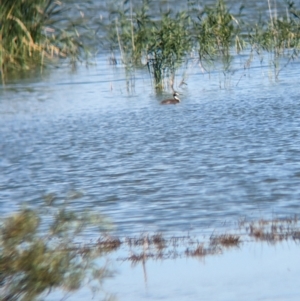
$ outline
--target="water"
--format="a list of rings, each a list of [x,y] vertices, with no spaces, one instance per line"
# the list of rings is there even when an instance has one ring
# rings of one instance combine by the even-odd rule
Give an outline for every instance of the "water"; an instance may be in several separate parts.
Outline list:
[[[219,301],[278,300],[298,300],[300,291],[298,283],[299,263],[298,259],[299,246],[293,243],[284,243],[276,247],[263,244],[247,245],[240,249],[232,249],[219,256],[207,257],[203,259],[184,259],[161,261],[148,261],[144,267],[140,264],[130,268],[130,263],[124,262],[116,267],[117,273],[113,280],[108,280],[105,287],[111,291],[116,291],[117,300],[199,300],[208,301],[212,300]]]
[[[188,85],[183,88],[178,87],[181,77],[179,72],[175,86],[181,93],[182,103],[175,106],[161,106],[158,101],[170,94],[155,95],[148,73],[138,69],[129,94],[123,68],[110,66],[106,56],[100,57],[97,66],[87,69],[83,67],[76,73],[70,73],[66,67],[39,78],[25,79],[2,86],[0,92],[0,169],[0,211],[6,214],[17,209],[19,204],[26,202],[33,206],[43,203],[42,194],[55,193],[59,200],[64,200],[70,191],[79,191],[84,194],[83,198],[68,200],[72,207],[80,210],[88,208],[104,213],[115,223],[117,233],[121,235],[134,235],[143,231],[162,231],[172,234],[184,231],[207,232],[244,217],[252,219],[294,215],[299,209],[300,185],[300,132],[299,91],[298,86],[299,62],[292,63],[282,70],[278,81],[274,80],[271,68],[257,63],[249,70],[243,70],[244,57],[238,57],[233,65],[233,72],[225,77],[221,72],[203,73],[199,67],[195,66],[189,70]]]
[[[114,272],[114,277],[106,280],[100,293],[95,294],[100,300],[99,295],[114,296],[116,300],[196,300],[200,299],[206,301],[214,300],[221,301],[279,300],[283,301],[288,300],[298,301],[300,292],[298,277],[300,271],[299,256],[299,244],[293,241],[285,241],[275,245],[264,243],[244,243],[241,247],[224,250],[222,254],[197,258],[183,258],[179,257],[175,260],[147,260],[144,265],[140,262],[134,265],[131,261],[110,261],[110,267]],[[89,288],[85,286],[73,295],[71,300],[95,300]],[[47,301],[61,300],[61,291],[55,291],[46,298]]]

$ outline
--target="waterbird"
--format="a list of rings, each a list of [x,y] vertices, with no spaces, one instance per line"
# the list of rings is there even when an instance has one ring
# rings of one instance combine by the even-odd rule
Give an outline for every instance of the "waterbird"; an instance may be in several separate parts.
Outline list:
[[[161,102],[162,105],[171,104],[175,104],[180,103],[179,94],[178,92],[174,91],[173,96],[173,98],[171,99],[166,99],[162,101]]]

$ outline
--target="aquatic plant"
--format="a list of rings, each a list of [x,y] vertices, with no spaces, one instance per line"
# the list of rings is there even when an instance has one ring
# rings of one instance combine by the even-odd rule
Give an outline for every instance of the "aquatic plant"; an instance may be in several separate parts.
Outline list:
[[[275,77],[277,78],[280,71],[280,66],[279,62],[281,58],[285,57],[289,58],[287,62],[299,56],[300,44],[300,12],[295,8],[295,4],[291,1],[287,1],[287,15],[277,16],[277,14],[272,14],[270,6],[269,20],[265,21],[261,20],[252,27],[250,28],[248,38],[249,43],[251,46],[251,51],[254,51],[259,54],[266,52],[270,54],[270,61],[272,66],[273,64],[275,71]]]
[[[141,66],[141,61],[143,60],[154,80],[156,88],[160,90],[164,88],[166,79],[168,79],[172,90],[176,71],[180,67],[188,62],[189,55],[194,49],[198,49],[199,57],[201,61],[210,60],[217,55],[228,60],[229,56],[229,50],[234,40],[239,51],[242,49],[242,44],[239,39],[238,35],[239,31],[238,20],[231,15],[225,5],[223,0],[219,0],[214,7],[205,6],[204,11],[194,10],[183,10],[175,13],[169,9],[165,12],[161,12],[159,16],[151,17],[151,6],[153,3],[149,0],[144,0],[142,5],[133,8],[131,1],[120,2],[110,9],[110,14],[111,22],[106,27],[107,33],[107,37],[112,49],[119,48],[122,60],[125,65],[132,67]]]
[[[240,32],[240,27],[238,19],[231,14],[227,8],[225,2],[222,0],[218,0],[213,7],[206,6],[200,11],[199,9],[196,13],[196,17],[193,28],[195,39],[198,45],[197,49],[198,49],[199,58],[201,62],[213,62],[216,56],[221,57],[224,61],[227,67],[230,63],[230,49],[234,44],[238,53],[244,48],[244,43],[239,36]]]
[[[67,58],[73,63],[81,59],[82,55],[86,53],[83,41],[84,37],[82,30],[84,22],[84,17],[80,15],[76,18],[67,14],[67,6],[60,1],[50,0],[37,0],[29,1],[17,0],[13,1],[9,0],[0,0],[0,70],[3,83],[9,72],[23,70],[29,70],[38,66],[43,66],[57,58]]]
[[[177,70],[182,66],[187,66],[190,58],[195,59],[194,53],[198,53],[198,58],[202,67],[206,70],[206,66],[215,67],[215,63],[221,61],[225,73],[230,70],[233,52],[238,53],[246,49],[250,54],[245,66],[249,66],[253,58],[254,52],[261,54],[270,54],[272,58],[271,62],[275,67],[279,59],[286,54],[286,49],[290,54],[288,60],[296,58],[299,54],[299,14],[293,1],[287,1],[287,15],[278,17],[276,13],[272,14],[270,9],[269,20],[263,16],[263,22],[258,21],[255,25],[242,18],[243,5],[237,14],[233,15],[227,7],[225,0],[217,0],[215,4],[202,6],[197,0],[188,0],[187,9],[173,12],[169,9],[161,10],[159,15],[153,1],[145,0],[139,5],[133,6],[132,2],[127,0],[114,5],[110,10],[111,22],[106,26],[107,36],[111,49],[119,49],[122,60],[128,70],[134,71],[134,68],[142,66],[141,62],[146,65],[155,82],[155,87],[161,90],[166,86],[166,79],[173,90],[174,77]],[[155,16],[150,15],[155,11]]]
[[[152,72],[154,76],[156,87],[163,90],[164,84],[163,80],[166,78],[170,78],[171,87],[173,87],[174,78],[176,70],[179,68],[185,59],[187,54],[192,48],[192,39],[189,31],[190,23],[190,19],[186,12],[181,12],[172,17],[171,11],[169,11],[163,15],[161,21],[156,22],[155,26],[152,30],[153,41],[149,45],[147,49],[148,58],[147,63],[150,72]]]
[[[112,49],[118,47],[120,52],[122,61],[127,68],[138,67],[142,66],[142,60],[147,67],[154,79],[156,88],[162,89],[163,85],[163,80],[167,77],[174,77],[176,69],[180,66],[185,55],[191,48],[191,40],[189,32],[189,17],[185,12],[181,12],[174,14],[169,10],[158,18],[152,18],[149,13],[150,7],[150,0],[144,0],[141,6],[133,8],[131,2],[125,1],[117,4],[110,12],[110,18],[111,22],[106,27],[108,33],[107,37]]]
[[[286,15],[279,16],[270,14],[270,18],[268,22],[260,24],[260,28],[255,32],[257,33],[254,37],[258,45],[264,50],[269,52],[273,52],[277,55],[283,54],[285,50],[292,49],[290,48],[299,49],[300,47],[300,12],[297,11],[293,2],[288,2],[287,13]]]
[[[210,239],[210,244],[214,246],[216,245],[220,245],[226,247],[238,246],[241,242],[240,237],[239,235],[227,234],[222,234],[220,235],[212,235]]]
[[[79,4],[74,0],[64,2],[52,0],[33,0],[26,3],[22,0],[0,0],[0,70],[3,83],[10,72],[22,70],[33,70],[37,67],[42,67],[65,57],[73,64],[86,58],[88,54],[87,46],[109,50],[112,54],[110,63],[115,64],[119,61],[115,53],[119,52],[122,62],[125,67],[128,89],[133,89],[135,68],[147,68],[157,90],[161,90],[168,86],[173,89],[175,74],[183,66],[188,68],[190,60],[200,62],[201,67],[214,67],[221,61],[224,72],[230,70],[233,53],[238,53],[246,49],[250,54],[245,66],[250,66],[253,57],[256,53],[270,56],[270,62],[275,68],[277,76],[280,70],[279,62],[282,57],[287,57],[287,63],[299,56],[299,42],[300,14],[293,1],[287,1],[287,15],[278,16],[269,0],[269,16],[263,15],[261,20],[247,25],[247,21],[241,14],[243,7],[234,15],[227,6],[225,0],[216,0],[215,4],[203,5],[197,0],[189,0],[185,8],[174,7],[172,11],[164,1],[143,0],[142,2],[130,0],[107,1],[103,4],[87,1]]]
[[[132,2],[130,1],[120,1],[114,4],[109,10],[109,22],[103,26],[106,33],[106,39],[109,44],[109,46],[112,50],[118,48],[120,52],[122,62],[126,65],[140,65],[142,56],[151,38],[151,29],[153,25],[153,22],[149,13],[149,0],[144,0],[141,5],[133,7]]]
[[[80,214],[76,213],[68,208],[60,208],[56,213],[56,209],[50,214],[50,218],[46,215],[49,210],[41,210],[24,208],[2,221],[0,235],[0,300],[38,300],[43,294],[48,293],[53,289],[60,288],[68,292],[75,291],[88,281],[92,282],[96,285],[95,281],[100,283],[107,277],[111,275],[108,269],[104,266],[95,265],[94,259],[107,251],[103,248],[91,248],[85,245],[81,246],[73,242],[88,226],[98,226],[103,227],[106,223],[102,216],[89,213]],[[53,219],[52,224],[46,225],[41,220],[46,216],[47,221]]]

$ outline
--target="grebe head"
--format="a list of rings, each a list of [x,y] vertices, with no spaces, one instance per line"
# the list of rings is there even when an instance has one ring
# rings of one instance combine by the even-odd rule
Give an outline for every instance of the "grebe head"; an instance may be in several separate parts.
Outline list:
[[[177,99],[179,103],[180,101],[179,95],[180,95],[178,92],[174,91],[173,96],[173,97],[176,101]]]

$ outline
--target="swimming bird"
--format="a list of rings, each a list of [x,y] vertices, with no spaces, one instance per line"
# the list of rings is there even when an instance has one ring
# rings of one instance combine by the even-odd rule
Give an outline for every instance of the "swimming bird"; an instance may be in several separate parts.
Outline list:
[[[171,99],[166,99],[162,101],[161,100],[161,104],[165,105],[168,104],[175,104],[180,103],[179,94],[178,92],[174,91],[173,96],[173,98]]]

